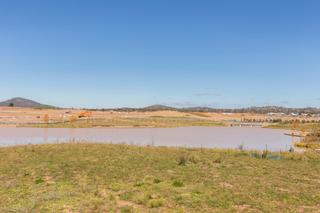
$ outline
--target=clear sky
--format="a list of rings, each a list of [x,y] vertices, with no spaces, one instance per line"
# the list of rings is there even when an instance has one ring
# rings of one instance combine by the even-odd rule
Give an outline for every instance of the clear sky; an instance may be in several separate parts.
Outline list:
[[[153,104],[165,104],[173,106],[193,106],[197,105],[217,107],[239,107],[269,105],[279,105],[293,107],[320,106],[320,0],[143,0],[4,0],[0,0],[0,100],[18,96],[29,98],[48,104],[70,107],[138,107]]]

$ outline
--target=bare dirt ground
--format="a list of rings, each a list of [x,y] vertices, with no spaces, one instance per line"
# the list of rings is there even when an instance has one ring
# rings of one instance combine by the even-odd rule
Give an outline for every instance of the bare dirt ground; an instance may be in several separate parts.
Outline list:
[[[92,111],[92,115],[91,118],[96,119],[124,118],[138,118],[159,117],[163,117],[194,118],[214,121],[227,122],[231,122],[247,120],[263,121],[269,119],[282,119],[283,121],[296,119],[303,120],[320,120],[319,118],[313,118],[290,116],[271,116],[262,114],[242,113],[212,113],[192,112],[165,111],[143,112],[121,112],[115,111],[109,110],[111,111]],[[83,110],[77,109],[35,109],[29,108],[7,107],[0,107],[0,127],[11,126],[16,126],[21,124],[38,123],[44,123],[46,118],[51,122],[67,121],[74,117],[78,117]]]

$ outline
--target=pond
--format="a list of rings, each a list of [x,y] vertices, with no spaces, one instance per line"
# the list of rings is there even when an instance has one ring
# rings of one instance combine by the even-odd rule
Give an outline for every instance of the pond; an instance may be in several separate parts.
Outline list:
[[[221,148],[236,149],[241,146],[246,149],[261,150],[267,149],[271,151],[283,151],[288,150],[292,146],[293,140],[300,140],[284,135],[285,130],[268,129],[256,127],[183,127],[181,128],[77,128],[47,128],[0,128],[0,146],[7,146],[33,144],[54,143],[80,141],[106,143],[123,143],[135,145],[171,146],[188,147]]]

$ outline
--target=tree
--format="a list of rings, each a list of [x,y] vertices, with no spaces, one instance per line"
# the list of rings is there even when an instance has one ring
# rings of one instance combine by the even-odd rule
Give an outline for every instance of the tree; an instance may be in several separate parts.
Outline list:
[[[14,107],[14,103],[10,103],[9,106],[10,107]]]

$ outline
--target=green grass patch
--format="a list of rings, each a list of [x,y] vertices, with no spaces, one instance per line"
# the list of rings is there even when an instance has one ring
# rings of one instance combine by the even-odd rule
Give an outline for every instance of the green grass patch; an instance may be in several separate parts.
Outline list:
[[[224,150],[153,147],[143,147],[124,145],[74,143],[64,144],[34,145],[0,148],[0,212],[237,212],[241,211],[248,212],[317,212],[320,204],[320,154],[313,151],[302,153],[268,153],[267,158],[262,157],[263,153],[255,152]],[[282,156],[275,160],[272,156]]]

